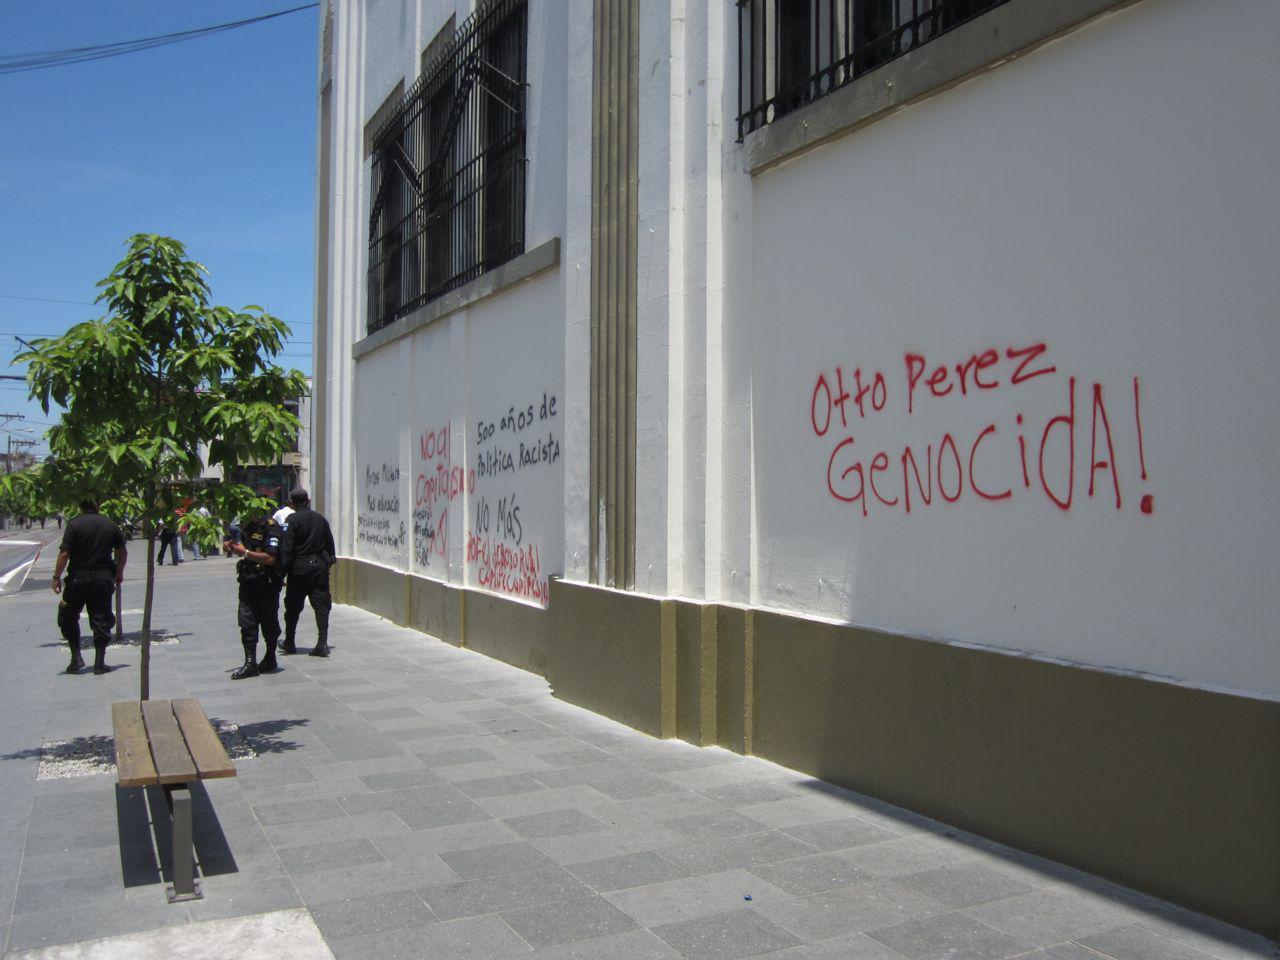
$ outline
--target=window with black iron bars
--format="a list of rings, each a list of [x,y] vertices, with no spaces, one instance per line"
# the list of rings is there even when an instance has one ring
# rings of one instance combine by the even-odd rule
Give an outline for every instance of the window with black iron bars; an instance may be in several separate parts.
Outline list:
[[[527,0],[489,0],[475,11],[423,73],[373,138],[368,267],[368,331],[373,331],[524,253],[526,154],[525,132]]]
[[[737,0],[739,57],[738,102],[738,141],[757,129],[844,86],[872,70],[895,59],[1003,3],[1008,0]]]

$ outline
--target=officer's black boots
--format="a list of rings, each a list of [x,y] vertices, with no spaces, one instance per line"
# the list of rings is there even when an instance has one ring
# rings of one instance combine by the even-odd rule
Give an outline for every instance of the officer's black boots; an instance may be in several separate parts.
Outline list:
[[[260,671],[259,667],[256,661],[256,644],[250,644],[243,644],[245,655],[245,659],[243,665],[231,674],[231,679],[242,679],[259,676]]]
[[[266,641],[266,654],[258,664],[258,671],[261,673],[273,672],[279,669],[276,657],[276,641]]]
[[[71,660],[65,672],[71,674],[75,674],[84,668],[85,664],[81,655],[79,647],[79,640],[73,643],[68,641],[71,648]]]
[[[327,637],[321,636],[318,640],[316,645],[309,655],[315,657],[328,657],[330,654],[330,649],[327,643]]]
[[[93,671],[95,675],[100,675],[109,672],[109,668],[105,663],[105,655],[107,643],[101,643],[95,639],[95,661]]]
[[[297,653],[294,631],[288,629],[280,648],[281,653],[287,655],[293,655]]]

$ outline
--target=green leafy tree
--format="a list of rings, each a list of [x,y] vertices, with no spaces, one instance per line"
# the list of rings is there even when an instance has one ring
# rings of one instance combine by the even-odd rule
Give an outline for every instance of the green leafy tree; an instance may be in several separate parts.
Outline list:
[[[45,512],[46,508],[39,498],[40,489],[31,468],[26,468],[20,471],[0,477],[0,516],[12,517],[15,521],[21,517],[34,517]]]
[[[211,304],[204,266],[188,258],[182,243],[167,237],[144,233],[129,238],[127,255],[98,286],[107,316],[73,327],[60,337],[35,340],[14,362],[28,364],[28,388],[47,413],[57,405],[66,411],[48,436],[52,457],[13,484],[0,480],[0,487],[69,512],[85,495],[97,500],[106,515],[134,522],[147,546],[142,630],[141,699],[148,699],[151,622],[155,584],[154,550],[158,521],[176,522],[178,510],[207,507],[213,520],[192,519],[198,537],[207,543],[224,522],[270,510],[272,503],[241,484],[224,483],[200,487],[181,482],[198,476],[204,463],[229,469],[240,464],[276,461],[296,437],[300,423],[281,403],[306,391],[305,375],[272,364],[290,330],[283,322],[256,305],[237,311]]]

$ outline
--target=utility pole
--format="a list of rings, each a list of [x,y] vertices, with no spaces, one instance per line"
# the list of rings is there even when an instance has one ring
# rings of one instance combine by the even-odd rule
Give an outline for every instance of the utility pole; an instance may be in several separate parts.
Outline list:
[[[8,443],[6,457],[6,473],[12,473],[12,466],[14,454],[13,451],[14,447],[22,448],[35,446],[37,441],[18,438],[17,440],[10,435],[7,439]]]
[[[12,473],[12,456],[13,438],[11,435],[7,438],[8,442],[6,453],[6,474]],[[16,420],[24,420],[26,415],[14,413],[0,413],[0,423],[7,423]]]

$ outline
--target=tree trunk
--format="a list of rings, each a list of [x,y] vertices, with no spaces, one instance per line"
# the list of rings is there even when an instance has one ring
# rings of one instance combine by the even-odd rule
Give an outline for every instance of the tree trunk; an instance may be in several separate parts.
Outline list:
[[[149,675],[150,659],[151,619],[153,603],[155,574],[155,527],[149,520],[144,523],[144,530],[147,546],[147,566],[141,632],[141,684],[140,699],[144,701],[149,699]]]

